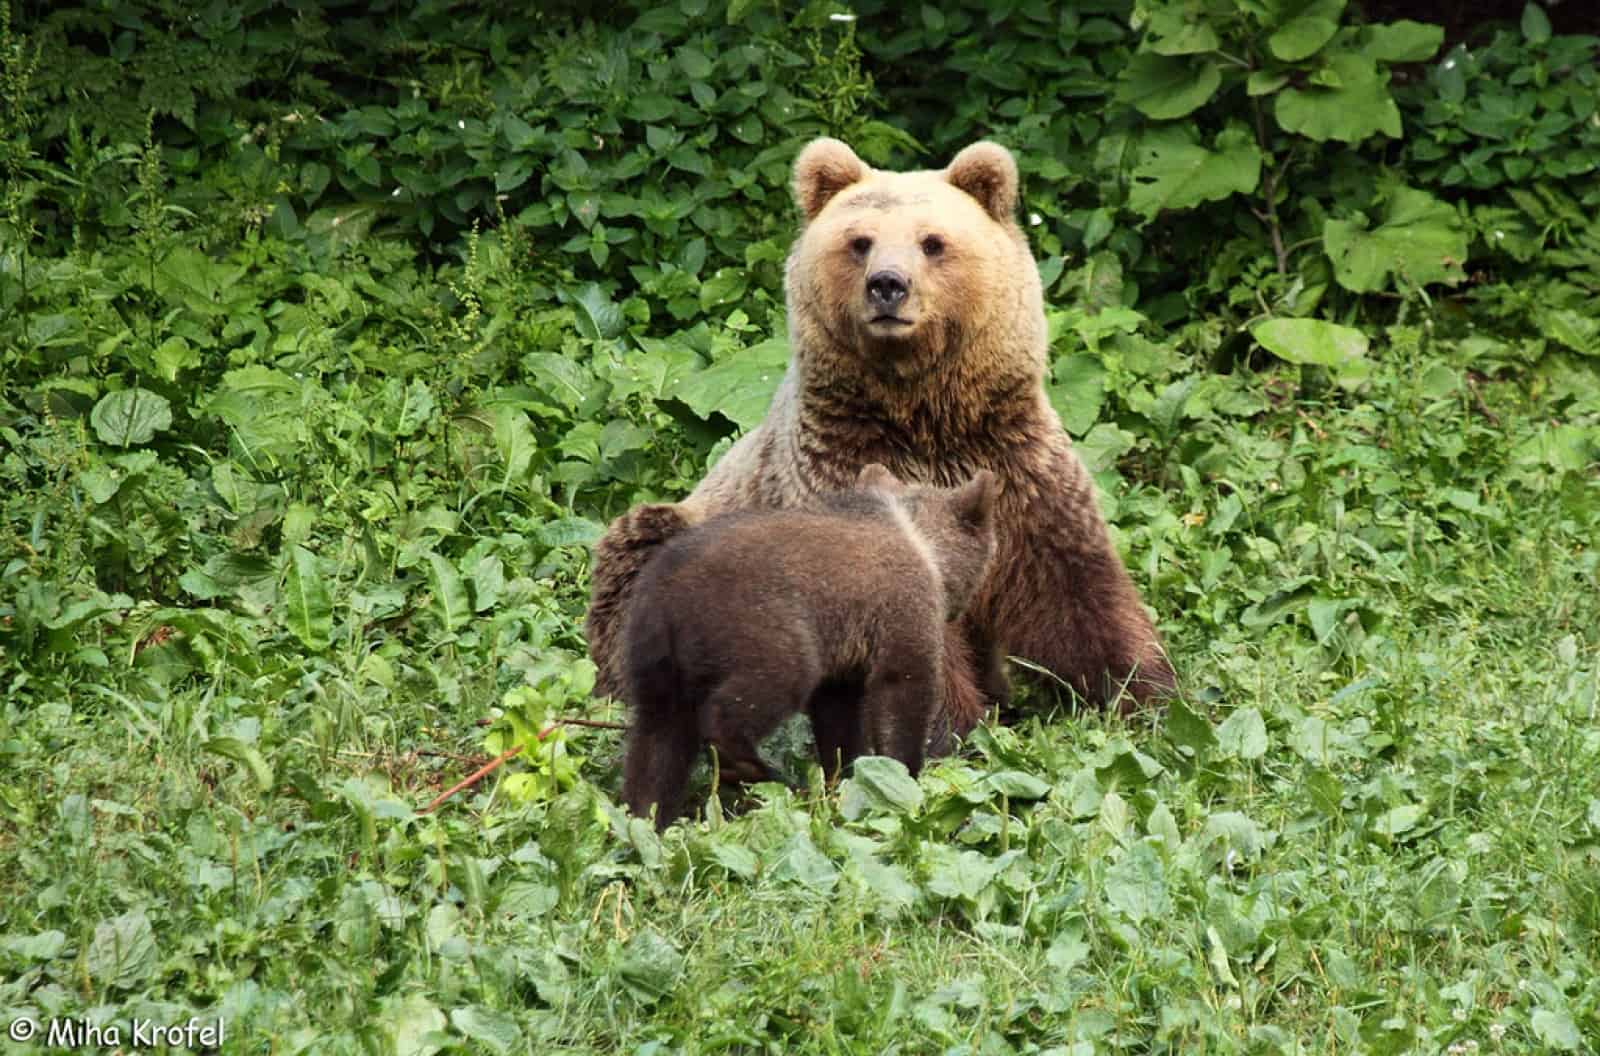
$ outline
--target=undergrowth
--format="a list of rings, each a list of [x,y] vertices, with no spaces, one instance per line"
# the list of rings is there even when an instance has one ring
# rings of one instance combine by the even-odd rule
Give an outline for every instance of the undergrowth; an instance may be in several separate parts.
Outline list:
[[[129,3],[0,6],[0,1020],[108,1026],[223,1021],[226,1051],[317,1052],[1586,1052],[1600,1035],[1600,370],[1595,38],[1556,34],[1539,6],[1458,42],[1420,21],[1371,22],[1345,3],[1030,2],[783,7],[746,0],[593,10],[554,4],[512,19],[482,5]],[[689,491],[737,433],[758,423],[786,362],[781,267],[795,226],[785,181],[800,144],[837,134],[879,166],[935,166],[984,135],[1013,149],[1050,306],[1050,397],[1094,472],[1118,545],[1161,624],[1184,689],[1166,708],[1125,720],[1081,711],[1040,683],[917,781],[875,758],[829,789],[795,744],[780,745],[792,783],[701,797],[697,816],[662,836],[616,809],[620,734],[558,720],[624,721],[620,707],[595,703],[581,628],[592,543],[611,515]],[[498,772],[426,809],[444,790],[512,748]]]

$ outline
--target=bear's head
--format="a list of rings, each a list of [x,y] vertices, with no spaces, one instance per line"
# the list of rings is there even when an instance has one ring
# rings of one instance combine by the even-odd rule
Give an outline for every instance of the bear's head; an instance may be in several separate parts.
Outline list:
[[[939,572],[945,596],[947,621],[957,619],[964,614],[985,578],[997,548],[995,510],[1000,483],[991,469],[979,470],[966,484],[951,488],[904,483],[882,464],[870,463],[858,472],[856,487],[863,491],[879,492],[903,511],[911,529]]]
[[[1035,262],[1015,218],[1018,199],[1018,171],[1010,152],[994,143],[980,142],[963,149],[944,170],[897,173],[871,169],[843,142],[825,138],[809,143],[796,160],[792,188],[805,224],[788,260],[786,283],[797,351],[815,355],[822,346],[859,356],[875,372],[901,380],[926,374],[957,352],[981,350],[991,344],[1022,345],[1029,359],[1042,336],[1042,299]]]

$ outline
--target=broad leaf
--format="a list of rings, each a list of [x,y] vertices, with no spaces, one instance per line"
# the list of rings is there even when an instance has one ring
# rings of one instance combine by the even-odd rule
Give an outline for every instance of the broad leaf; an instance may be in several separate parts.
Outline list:
[[[443,1013],[424,994],[412,993],[402,998],[397,995],[387,996],[379,1007],[375,1021],[377,1028],[387,1036],[388,1050],[398,1056],[429,1056],[440,1051],[452,1039],[446,1034],[447,1022]]]
[[[900,814],[914,813],[922,807],[923,792],[904,764],[895,759],[877,756],[863,756],[854,761],[850,777],[841,787],[841,813],[851,821],[869,812]]]
[[[654,930],[644,930],[633,936],[623,949],[617,967],[618,978],[632,995],[640,1001],[651,1003],[670,993],[683,973],[684,956],[672,942]]]
[[[1089,354],[1076,354],[1060,357],[1053,366],[1054,384],[1048,385],[1047,392],[1050,402],[1059,415],[1066,430],[1074,436],[1082,436],[1097,420],[1106,395],[1104,381],[1107,371],[1099,359]]]
[[[1264,348],[1288,362],[1321,366],[1340,376],[1351,378],[1364,377],[1370,368],[1365,358],[1368,345],[1368,338],[1358,330],[1321,320],[1280,318],[1263,321],[1251,328],[1251,334]]]
[[[1573,1019],[1565,1012],[1540,1007],[1532,1015],[1530,1021],[1534,1033],[1543,1044],[1562,1051],[1579,1051],[1583,1044],[1584,1039]],[[1535,10],[1530,3],[1529,10]]]
[[[450,1015],[451,1023],[465,1036],[486,1047],[491,1053],[504,1054],[514,1051],[522,1039],[522,1032],[515,1019],[507,1013],[477,1005],[472,1005],[453,1010]]]
[[[1552,308],[1536,310],[1534,319],[1539,331],[1545,336],[1575,351],[1588,356],[1600,356],[1600,320],[1588,313],[1568,308]]]
[[[1321,83],[1285,89],[1276,96],[1275,112],[1278,123],[1286,130],[1320,142],[1331,140],[1356,143],[1380,132],[1392,138],[1400,138],[1401,124],[1399,112],[1373,60],[1355,52],[1342,52],[1332,56]]]
[[[1529,44],[1542,44],[1550,40],[1552,33],[1552,26],[1547,15],[1538,4],[1530,2],[1525,5],[1521,20],[1521,31]]]
[[[148,979],[155,970],[160,959],[152,926],[144,909],[137,909],[128,913],[102,921],[96,927],[82,964],[86,980],[102,991],[108,988],[131,989]]]
[[[941,897],[977,901],[999,872],[999,866],[996,860],[977,851],[937,844],[930,847],[927,859],[930,866],[927,887],[930,892]]]
[[[776,882],[793,883],[818,893],[826,893],[832,890],[838,882],[839,872],[835,864],[816,847],[806,831],[797,832],[769,858],[769,874]]]
[[[430,552],[428,558],[433,596],[430,609],[447,631],[455,632],[470,618],[472,610],[463,580],[453,563],[439,554]]]
[[[1440,26],[1407,20],[1392,23],[1371,25],[1364,28],[1361,50],[1372,59],[1389,62],[1421,62],[1433,57],[1443,40],[1444,32]]]
[[[1261,153],[1245,132],[1233,128],[1218,135],[1214,152],[1201,146],[1188,128],[1165,126],[1143,136],[1129,196],[1129,206],[1148,220],[1167,209],[1181,209],[1255,190],[1260,179]]]
[[[256,783],[258,790],[264,793],[272,788],[273,776],[271,767],[257,748],[236,737],[213,737],[206,741],[203,747],[207,751],[243,764],[250,772]]]
[[[1264,722],[1259,711],[1253,707],[1248,707],[1236,711],[1215,730],[1219,749],[1223,752],[1243,760],[1254,760],[1265,754],[1268,743]]]
[[[1141,842],[1134,845],[1117,863],[1107,870],[1104,879],[1104,894],[1108,903],[1130,921],[1136,924],[1144,920],[1166,918],[1172,908],[1162,864],[1155,851],[1149,844]]]
[[[1313,0],[1299,14],[1282,25],[1268,39],[1268,48],[1276,59],[1288,62],[1300,61],[1314,54],[1332,39],[1338,28],[1338,21],[1345,5],[1344,0]]]
[[[671,389],[670,396],[687,404],[700,418],[709,419],[714,412],[721,414],[745,431],[759,424],[786,369],[789,353],[786,341],[774,338],[735,352],[712,366],[684,377]]]
[[[1221,74],[1214,62],[1144,53],[1135,55],[1123,72],[1117,95],[1119,101],[1130,103],[1148,117],[1164,120],[1185,116],[1207,102],[1221,83]]]
[[[1203,754],[1216,747],[1217,741],[1215,734],[1206,718],[1190,709],[1182,700],[1174,699],[1169,703],[1164,731],[1173,743],[1189,749],[1197,755]]]
[[[131,388],[108,394],[97,403],[91,412],[91,423],[101,441],[112,446],[125,447],[146,443],[158,432],[166,430],[172,423],[171,407],[166,397],[142,388]]]
[[[590,283],[568,298],[574,307],[577,326],[582,336],[590,340],[608,339],[621,333],[624,323],[622,311],[595,283]]]
[[[1207,21],[1190,21],[1183,10],[1168,8],[1151,12],[1143,49],[1164,56],[1176,56],[1214,51],[1221,45],[1216,32]]]
[[[1403,276],[1417,285],[1439,282],[1454,284],[1464,279],[1463,263],[1467,257],[1468,239],[1466,229],[1455,209],[1423,191],[1401,187],[1391,191],[1380,225],[1370,229],[1354,220],[1327,220],[1323,229],[1325,249],[1333,263],[1337,281],[1347,289],[1357,292],[1370,292],[1388,288],[1391,274]]]
[[[1375,831],[1382,835],[1393,838],[1410,831],[1426,816],[1426,810],[1424,806],[1412,803],[1395,807],[1381,814],[1375,821],[1373,827]]]
[[[308,650],[319,652],[327,648],[331,640],[332,622],[332,607],[330,595],[316,556],[304,547],[296,545],[291,552],[285,591],[283,611],[287,628]]]
[[[398,421],[394,430],[396,436],[409,436],[420,430],[436,413],[436,402],[430,388],[420,379],[416,379],[405,389]]]

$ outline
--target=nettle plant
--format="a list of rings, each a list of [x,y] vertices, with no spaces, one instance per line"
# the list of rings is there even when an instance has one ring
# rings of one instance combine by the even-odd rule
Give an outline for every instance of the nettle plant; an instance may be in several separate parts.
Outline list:
[[[1142,36],[1120,79],[1117,96],[1146,119],[1124,148],[1122,164],[1130,166],[1125,207],[1148,224],[1167,214],[1208,204],[1207,216],[1187,216],[1164,234],[1173,240],[1211,239],[1212,246],[1188,248],[1213,260],[1208,285],[1252,314],[1305,316],[1314,310],[1333,284],[1355,294],[1462,281],[1467,250],[1466,228],[1453,206],[1406,184],[1370,159],[1372,144],[1403,137],[1402,118],[1390,88],[1397,65],[1428,61],[1443,42],[1441,28],[1410,21],[1351,25],[1345,0],[1138,0],[1132,19]],[[1277,353],[1337,367],[1344,359],[1331,332],[1319,325],[1298,327],[1314,344],[1262,342]]]

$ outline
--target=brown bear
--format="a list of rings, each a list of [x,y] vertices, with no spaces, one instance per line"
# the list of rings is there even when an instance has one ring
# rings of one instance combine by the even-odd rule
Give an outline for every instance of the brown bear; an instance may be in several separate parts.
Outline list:
[[[986,698],[1003,700],[1007,688],[1002,664],[980,661],[1000,648],[1049,670],[1093,703],[1119,702],[1125,710],[1176,685],[1160,640],[1110,540],[1093,484],[1044,392],[1047,340],[1039,271],[1016,219],[1019,174],[1009,152],[982,141],[961,150],[944,170],[897,173],[870,169],[842,142],[825,138],[809,143],[796,160],[792,188],[804,222],[785,269],[791,361],[763,422],[739,440],[669,517],[661,506],[643,506],[615,520],[597,544],[586,635],[599,672],[596,693],[618,695],[623,688],[618,640],[634,581],[672,527],[732,510],[797,506],[849,484],[867,463],[884,463],[899,479],[950,486],[987,467],[999,476],[996,561],[963,620],[949,629],[940,712],[949,730],[964,735],[982,718]]]
[[[757,747],[788,716],[808,712],[822,765],[829,776],[867,750],[899,759],[914,776],[921,768],[943,672],[945,625],[964,614],[994,555],[995,476],[985,469],[958,490],[904,485],[875,463],[861,471],[857,490],[830,495],[803,509],[746,510],[723,514],[686,530],[662,546],[638,579],[623,635],[624,695],[631,706],[622,799],[641,818],[655,804],[659,829],[676,817],[683,787],[703,744],[714,744],[723,774],[746,781],[769,776]]]

